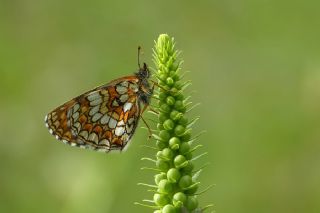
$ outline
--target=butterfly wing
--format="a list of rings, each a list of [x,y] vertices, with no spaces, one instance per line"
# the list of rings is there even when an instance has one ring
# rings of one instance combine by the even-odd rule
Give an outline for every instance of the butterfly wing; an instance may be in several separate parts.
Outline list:
[[[137,126],[141,109],[137,94],[139,87],[138,85],[139,79],[134,76],[131,76],[118,79],[81,95],[69,101],[51,112],[46,116],[45,121],[50,133],[63,142],[72,146],[77,146],[83,148],[88,148],[100,151],[108,152],[112,150],[122,150],[131,138]]]

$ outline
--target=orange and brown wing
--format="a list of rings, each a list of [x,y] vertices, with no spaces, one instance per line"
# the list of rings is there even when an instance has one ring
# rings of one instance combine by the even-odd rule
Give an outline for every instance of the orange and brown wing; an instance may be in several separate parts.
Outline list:
[[[122,150],[131,138],[137,126],[140,115],[140,107],[137,95],[138,89],[138,78],[133,77],[126,77],[113,81],[106,85],[97,88],[75,98],[59,107],[48,114],[45,119],[46,125],[49,129],[50,133],[63,142],[72,146],[77,146],[83,148],[87,148],[107,152],[114,150]]]

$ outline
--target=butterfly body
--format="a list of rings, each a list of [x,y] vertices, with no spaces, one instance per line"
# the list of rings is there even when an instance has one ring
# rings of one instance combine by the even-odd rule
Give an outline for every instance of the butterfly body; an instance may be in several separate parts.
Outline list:
[[[123,150],[133,135],[138,124],[139,119],[143,110],[141,108],[149,105],[153,90],[148,82],[149,72],[146,64],[134,75],[120,78],[85,93],[69,101],[52,111],[45,117],[45,121],[50,133],[63,142],[72,146],[93,149],[98,151],[107,152],[114,150]]]

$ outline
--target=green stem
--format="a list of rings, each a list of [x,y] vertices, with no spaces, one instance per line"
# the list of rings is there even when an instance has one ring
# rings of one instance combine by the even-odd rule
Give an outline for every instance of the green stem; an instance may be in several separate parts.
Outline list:
[[[182,74],[180,72],[182,61],[177,58],[180,52],[175,49],[175,44],[174,39],[165,34],[161,34],[155,43],[153,59],[155,63],[156,67],[155,77],[158,81],[158,87],[155,93],[157,103],[154,107],[157,112],[157,129],[152,136],[156,140],[157,150],[155,163],[157,168],[160,172],[155,176],[155,181],[157,189],[153,197],[154,204],[158,207],[155,213],[188,212],[201,212],[202,208],[198,207],[197,192],[200,182],[196,180],[198,175],[192,176],[195,173],[193,161],[198,158],[193,156],[193,151],[202,145],[192,146],[190,142],[191,138],[191,127],[199,118],[188,120],[186,114],[190,108],[186,100],[190,97],[184,95],[186,87],[191,85],[190,81],[182,81]],[[155,160],[148,158],[143,159],[153,161]]]

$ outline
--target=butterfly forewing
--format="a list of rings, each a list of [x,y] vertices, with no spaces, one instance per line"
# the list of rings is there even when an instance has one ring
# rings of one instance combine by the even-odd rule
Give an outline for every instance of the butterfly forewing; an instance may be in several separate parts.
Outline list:
[[[108,152],[112,150],[122,150],[131,138],[137,126],[140,115],[140,104],[138,100],[139,80],[136,76],[130,76],[115,80],[106,85],[97,88],[75,98],[57,108],[48,114],[45,119],[46,125],[49,129],[50,133],[63,142],[72,146],[78,146],[82,148],[88,148],[100,151]]]

